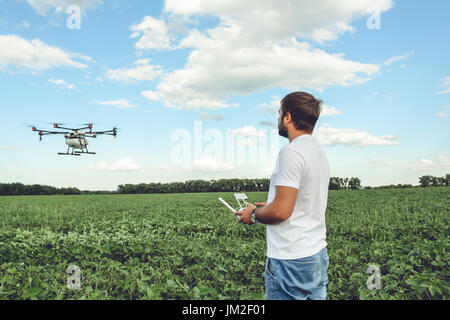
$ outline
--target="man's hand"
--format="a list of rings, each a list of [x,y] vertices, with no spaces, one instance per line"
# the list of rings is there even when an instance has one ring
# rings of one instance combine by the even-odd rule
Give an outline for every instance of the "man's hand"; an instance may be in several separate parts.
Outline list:
[[[284,186],[276,186],[276,191],[275,198],[269,204],[265,203],[255,203],[258,207],[255,213],[255,219],[260,223],[268,225],[278,224],[289,219],[294,209],[298,194],[298,189],[296,188]]]
[[[240,216],[239,223],[243,223],[245,224],[252,225],[253,223],[251,220],[251,213],[256,206],[250,203],[247,203],[247,208],[243,210],[236,212],[236,215]]]

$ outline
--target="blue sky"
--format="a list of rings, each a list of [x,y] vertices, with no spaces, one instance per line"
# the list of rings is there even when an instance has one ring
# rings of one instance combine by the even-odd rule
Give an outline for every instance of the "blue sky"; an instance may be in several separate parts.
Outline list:
[[[361,178],[363,185],[381,185],[403,183],[417,184],[420,176],[427,174],[442,176],[450,171],[450,60],[450,45],[448,39],[450,2],[446,1],[392,1],[388,0],[334,1],[298,1],[251,0],[167,1],[35,0],[0,1],[0,182],[34,183],[94,190],[115,190],[118,184],[199,179],[269,177],[278,150],[287,140],[276,136],[277,111],[281,98],[289,92],[299,90],[308,91],[324,101],[324,109],[313,134],[328,155],[332,176]],[[42,143],[27,125],[34,125],[43,130],[51,128],[52,121],[73,124],[94,122],[96,131],[120,127],[117,139],[104,136],[90,142],[90,149],[98,153],[94,156],[61,157],[56,154],[67,150],[62,136],[44,137]],[[74,4],[80,13],[80,28],[70,28],[72,13],[65,10]],[[201,127],[202,135],[194,130]]]

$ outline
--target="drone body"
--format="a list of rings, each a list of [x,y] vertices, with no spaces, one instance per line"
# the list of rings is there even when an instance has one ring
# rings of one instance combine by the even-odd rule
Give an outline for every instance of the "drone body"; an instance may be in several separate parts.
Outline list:
[[[74,131],[76,132],[71,133],[67,136],[66,134],[65,139],[65,143],[70,147],[74,149],[81,150],[82,150],[87,147],[88,143],[88,141],[86,138],[84,133],[78,133],[78,131]]]
[[[67,155],[80,156],[80,154],[96,154],[93,152],[89,152],[87,147],[89,143],[87,138],[95,138],[99,135],[111,135],[115,137],[117,136],[117,128],[114,127],[112,130],[92,132],[93,124],[86,124],[87,127],[77,128],[69,128],[63,127],[59,124],[56,123],[52,125],[56,129],[70,130],[68,131],[54,131],[40,130],[33,126],[31,131],[37,131],[39,135],[40,139],[38,140],[42,141],[42,136],[46,135],[57,134],[64,134],[65,142],[68,146],[67,153],[58,153],[58,155]],[[89,129],[89,132],[85,132],[86,129]]]

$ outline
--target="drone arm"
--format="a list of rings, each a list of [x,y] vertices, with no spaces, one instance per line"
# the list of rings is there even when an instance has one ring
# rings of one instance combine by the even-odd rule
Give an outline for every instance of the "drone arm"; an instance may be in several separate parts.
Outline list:
[[[57,132],[43,131],[39,131],[39,132],[43,133],[39,135],[48,135],[63,134],[69,134],[69,132]]]
[[[117,129],[115,128],[112,130],[103,131],[95,132],[90,132],[90,134],[97,135],[110,135],[116,137],[117,135]]]
[[[67,130],[78,131],[87,129],[91,129],[91,127],[82,127],[84,128],[69,129]],[[66,129],[68,128],[64,128],[62,129]],[[61,128],[63,127],[58,127]]]
[[[78,130],[76,129],[69,128],[58,126],[55,128],[61,129],[73,131]]]
[[[37,129],[36,127],[32,127],[32,131],[44,134],[68,134],[69,132],[52,131],[44,130]]]

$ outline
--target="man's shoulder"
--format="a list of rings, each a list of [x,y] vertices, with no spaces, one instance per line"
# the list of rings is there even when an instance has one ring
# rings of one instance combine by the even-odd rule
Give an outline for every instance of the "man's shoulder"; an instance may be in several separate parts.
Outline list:
[[[300,155],[303,155],[311,151],[311,149],[315,149],[315,141],[311,141],[311,139],[299,139],[285,145],[280,149],[280,153],[288,151],[289,152],[294,152]]]
[[[321,149],[320,146],[315,138],[310,135],[306,135],[301,137],[301,139],[296,140],[291,143],[290,143],[286,146],[291,150],[298,153],[303,155],[308,153],[315,152],[319,151]]]
[[[302,152],[301,147],[297,145],[298,146],[293,146],[293,144],[292,143],[288,143],[281,148],[279,153],[282,154],[287,153],[296,154],[302,156]]]
[[[308,139],[300,139],[287,144],[283,146],[280,150],[279,157],[282,157],[291,159],[305,161],[303,162],[315,161],[322,158],[324,153],[321,147],[315,139],[311,137],[306,138]]]

